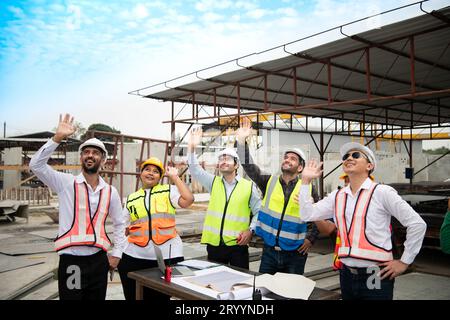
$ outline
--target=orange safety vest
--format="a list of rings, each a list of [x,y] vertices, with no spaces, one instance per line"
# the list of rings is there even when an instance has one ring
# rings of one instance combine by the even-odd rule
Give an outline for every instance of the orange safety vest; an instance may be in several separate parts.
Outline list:
[[[126,206],[130,215],[130,225],[128,229],[128,242],[129,242],[141,247],[146,247],[151,239],[155,244],[160,245],[177,236],[175,225],[175,209],[170,200],[170,185],[164,185],[158,184],[151,189],[149,197],[149,209],[145,203],[146,195],[146,191],[141,189],[134,193],[129,195],[127,201]]]
[[[339,235],[337,235],[336,238],[335,248],[333,257],[333,261],[332,268],[336,271],[342,269],[343,264],[342,263],[339,258],[338,253],[338,252],[341,242]]]
[[[345,217],[345,212],[347,201],[347,195],[342,188],[337,192],[335,200],[335,220],[337,223],[338,235],[340,239],[340,244],[338,250],[338,258],[349,257],[380,262],[384,262],[393,260],[392,250],[387,250],[371,243],[366,236],[366,217],[373,193],[378,184],[372,183],[370,189],[362,189],[359,194],[352,217],[352,224],[348,229]]]
[[[86,182],[78,183],[74,181],[74,217],[71,229],[64,234],[55,238],[55,250],[59,251],[66,248],[74,246],[87,246],[98,247],[105,251],[109,249],[111,242],[105,230],[105,224],[109,211],[111,196],[111,186],[107,186],[100,191],[99,201],[97,210],[93,216],[91,216],[88,188]]]

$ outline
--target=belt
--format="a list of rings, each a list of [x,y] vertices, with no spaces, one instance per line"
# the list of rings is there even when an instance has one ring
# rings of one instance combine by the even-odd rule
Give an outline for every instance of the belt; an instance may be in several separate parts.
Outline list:
[[[345,269],[347,269],[351,273],[355,275],[369,275],[373,274],[373,271],[369,272],[368,272],[367,268],[351,267],[344,265],[343,265]],[[385,267],[380,267],[379,266],[380,270],[384,268]]]
[[[296,252],[299,250],[285,250],[278,246],[269,246],[267,247],[276,251],[283,252]]]

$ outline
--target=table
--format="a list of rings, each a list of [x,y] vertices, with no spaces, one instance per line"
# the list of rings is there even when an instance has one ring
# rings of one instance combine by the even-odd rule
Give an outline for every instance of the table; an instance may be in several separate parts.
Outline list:
[[[128,273],[128,277],[136,281],[136,300],[143,300],[143,295],[144,287],[147,287],[173,297],[184,300],[215,300],[211,297],[203,294],[182,286],[172,283],[167,283],[161,278],[162,274],[159,268],[151,268],[149,269],[140,270]],[[340,299],[340,294],[335,292],[319,288],[315,288],[309,298],[309,300],[336,300]],[[254,274],[258,275],[259,273],[239,268],[228,266],[229,267],[239,271],[254,275]]]

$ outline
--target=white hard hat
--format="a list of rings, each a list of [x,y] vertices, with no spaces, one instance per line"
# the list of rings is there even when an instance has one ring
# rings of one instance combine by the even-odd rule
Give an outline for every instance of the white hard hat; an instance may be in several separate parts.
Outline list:
[[[299,148],[294,148],[290,147],[285,150],[284,155],[287,153],[294,153],[298,155],[301,159],[300,158],[300,162],[306,162],[306,160],[307,160],[304,152]]]
[[[375,171],[376,167],[376,158],[373,152],[367,147],[359,143],[354,142],[351,142],[344,144],[340,149],[341,158],[342,157],[352,150],[358,150],[364,153],[367,157],[369,162],[373,164],[374,168],[373,168],[372,172]]]
[[[80,154],[83,149],[84,148],[89,146],[98,148],[102,150],[105,154],[105,157],[109,156],[106,148],[103,142],[96,138],[92,138],[85,141],[85,142],[80,145],[79,150]]]
[[[218,153],[218,158],[222,156],[223,155],[228,155],[234,158],[239,162],[239,158],[237,153],[234,149],[230,148],[226,148]]]

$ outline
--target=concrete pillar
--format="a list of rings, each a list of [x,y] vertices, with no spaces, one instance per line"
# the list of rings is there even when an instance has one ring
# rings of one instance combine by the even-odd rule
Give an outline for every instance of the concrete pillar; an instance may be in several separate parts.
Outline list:
[[[80,154],[78,151],[74,151],[72,152],[66,152],[66,165],[76,165],[80,164]],[[81,171],[82,170],[69,170],[68,172],[74,175],[78,175]]]
[[[13,148],[8,148],[4,149],[4,157],[3,157],[5,165],[22,165],[22,147],[17,147]],[[19,184],[21,180],[21,171],[15,170],[5,170],[3,178],[3,189],[16,188]]]
[[[125,143],[123,149],[124,155],[123,164],[123,168],[124,172],[137,172],[138,168],[137,167],[139,160],[141,148],[141,143]],[[123,197],[127,196],[131,193],[135,191],[136,181],[136,177],[132,175],[123,175]],[[150,146],[150,156],[159,158],[162,161],[164,161],[165,144],[157,143],[152,143]],[[116,175],[113,180],[113,184],[117,189],[120,194],[120,175]],[[147,159],[147,147],[145,144],[143,155],[143,160]],[[118,162],[121,158],[121,157],[119,148],[117,155]],[[120,166],[118,163],[116,166],[116,170],[119,170]],[[163,181],[167,184],[167,179]]]

